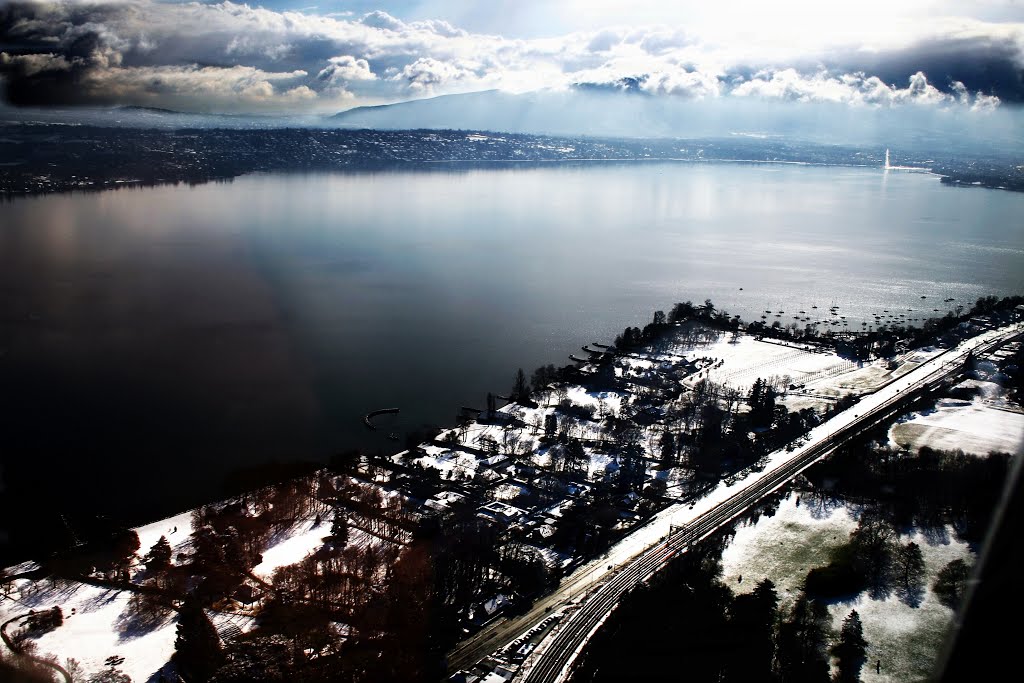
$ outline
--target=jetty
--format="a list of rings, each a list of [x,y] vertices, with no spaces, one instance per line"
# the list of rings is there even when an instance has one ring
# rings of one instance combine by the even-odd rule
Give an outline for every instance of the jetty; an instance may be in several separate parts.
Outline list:
[[[374,431],[378,428],[372,423],[372,418],[384,414],[396,414],[401,411],[397,408],[386,408],[369,412],[363,417],[363,421],[367,428]]]

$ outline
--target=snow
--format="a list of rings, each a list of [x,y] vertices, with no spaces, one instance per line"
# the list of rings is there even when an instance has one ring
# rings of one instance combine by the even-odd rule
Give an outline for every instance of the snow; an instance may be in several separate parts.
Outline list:
[[[996,452],[1019,453],[1024,443],[1024,413],[987,406],[980,399],[970,402],[945,399],[938,402],[934,409],[914,413],[890,429],[889,437],[892,447],[917,449],[923,446],[944,450],[960,449],[965,452],[980,455]]]
[[[262,553],[262,562],[253,568],[252,572],[257,576],[268,580],[277,568],[297,563],[301,561],[312,552],[323,545],[323,538],[330,535],[330,525],[324,521],[317,525],[315,519],[305,521],[299,525],[285,538]]]
[[[567,397],[573,404],[581,406],[591,406],[597,409],[603,402],[605,411],[616,414],[620,411],[623,399],[623,395],[617,392],[609,391],[592,392],[579,385],[573,385],[567,389]],[[630,362],[635,363],[640,362],[631,359]]]
[[[807,497],[790,494],[771,517],[762,516],[756,523],[738,528],[722,557],[723,578],[735,593],[748,592],[763,578],[770,578],[775,584],[781,598],[794,597],[800,590],[800,585],[810,568],[827,564],[830,550],[845,543],[858,522],[844,506],[830,508],[809,503]]]
[[[500,501],[514,500],[521,495],[528,492],[524,487],[518,484],[510,483],[503,483],[493,489],[493,496],[495,500]]]
[[[157,675],[173,654],[176,635],[176,621],[171,613],[161,625],[151,629],[133,628],[128,603],[131,592],[110,589],[75,583],[58,583],[54,588],[47,582],[36,582],[29,594],[20,596],[22,603],[34,609],[45,609],[59,604],[64,614],[64,624],[37,639],[39,654],[53,653],[59,655],[59,663],[64,664],[69,657],[77,660],[87,674],[95,673],[105,668],[104,659],[116,655],[124,658],[125,662],[118,667],[135,682],[146,681]],[[20,607],[12,611],[10,602],[6,602],[0,618],[5,620],[28,609]],[[13,624],[7,628],[9,633],[15,628]]]
[[[12,576],[37,570],[41,567],[38,562],[32,561],[27,561],[5,568],[4,572],[8,575]]]
[[[604,580],[614,568],[623,565],[663,539],[670,531],[672,526],[687,524],[719,504],[799,455],[819,441],[838,432],[857,420],[860,414],[865,413],[892,399],[913,384],[929,377],[942,368],[944,364],[962,359],[970,351],[985,343],[1020,331],[1020,325],[990,331],[961,343],[955,348],[943,353],[936,353],[926,362],[863,398],[853,407],[834,416],[826,422],[811,430],[804,444],[791,451],[779,450],[769,455],[761,472],[749,471],[743,476],[722,482],[706,496],[689,505],[677,504],[667,507],[609,549],[604,555],[581,566],[563,581],[559,589],[568,597],[587,591],[589,587]]]
[[[81,661],[89,674],[103,667],[103,660],[115,654],[126,658],[121,668],[136,681],[146,681],[170,659],[175,634],[173,614],[152,630],[131,629],[125,613],[130,593],[87,585],[17,581],[15,601],[0,601],[0,618],[8,619],[28,609],[62,605],[66,624],[39,638],[39,653],[52,652]],[[1006,331],[987,332],[949,352],[932,351],[892,372],[878,363],[851,372],[837,356],[741,337],[737,341],[723,340],[701,347],[699,353],[724,362],[707,372],[715,380],[748,387],[758,377],[789,376],[793,382],[813,381],[837,390],[837,377],[846,382],[852,377],[861,389],[877,391],[809,433],[809,445],[847,426],[860,416],[936,370],[943,361],[963,356],[967,350]],[[830,542],[840,542],[854,522],[843,510],[811,517],[806,500],[798,509],[794,499],[771,519],[776,528],[766,545],[741,529],[733,546],[746,563],[754,556],[774,558],[777,567],[764,560],[759,569],[750,564],[751,580],[742,585],[754,585],[757,574],[770,574],[792,564],[790,581],[779,589],[790,588],[798,566],[803,575],[827,552]],[[601,583],[614,568],[624,564],[667,536],[672,525],[686,524],[810,447],[805,445],[790,451],[781,450],[769,455],[761,472],[750,471],[720,483],[710,494],[692,504],[673,504],[628,535],[601,557],[577,568],[559,587],[569,597],[577,597]],[[1024,432],[1024,416],[981,404],[982,398],[970,405],[942,404],[932,415],[920,415],[901,426],[936,426],[991,438],[1016,438],[1018,445]],[[320,547],[330,525],[305,519],[265,550],[263,560],[253,573],[267,578],[279,567],[298,562]],[[188,542],[191,531],[191,511],[137,528],[142,555],[164,534],[176,551]],[[476,455],[428,443],[418,462],[445,471],[475,472],[480,463]],[[622,404],[620,394],[591,394],[576,386],[568,390],[573,403],[595,405],[600,398],[614,411]],[[944,558],[967,550],[950,542],[948,546],[922,546],[930,570]],[[467,436],[467,443],[479,447],[485,434],[502,443],[502,426],[473,424]],[[865,630],[876,638],[897,638],[898,617],[892,618],[892,634],[868,631],[866,614],[895,607],[864,603]],[[779,559],[778,542],[803,550],[797,561]],[[591,453],[590,474],[599,474],[610,461],[608,455]],[[378,543],[378,539],[353,527],[350,531],[350,543]],[[549,410],[505,407],[534,422]],[[818,536],[814,543],[799,543],[802,525]],[[214,623],[237,622],[238,616],[215,615]],[[945,608],[925,598],[937,620]],[[523,512],[495,501],[496,512]],[[552,516],[571,502],[563,501],[548,510]],[[851,608],[846,605],[833,616],[840,620]],[[741,559],[733,565],[738,575]]]
[[[774,377],[788,378],[787,384],[809,382],[833,373],[843,372],[855,368],[855,364],[834,354],[811,351],[799,346],[759,340],[745,335],[734,339],[730,335],[708,345],[699,347],[694,353],[702,357],[709,357],[722,363],[716,367],[699,372],[696,376],[705,377],[715,382],[739,388],[750,388],[758,378],[767,379]]]
[[[613,462],[612,456],[607,453],[603,453],[591,452],[588,467],[588,477],[592,480],[603,478],[607,467]]]
[[[448,478],[453,470],[460,476],[471,477],[475,474],[478,464],[477,456],[457,449],[451,449],[433,445],[427,445],[422,447],[425,454],[414,461],[424,466],[439,470],[444,478]]]
[[[139,555],[144,557],[155,543],[159,540],[160,536],[165,536],[173,549],[172,558],[177,556],[178,552],[188,543],[192,533],[192,511],[186,511],[177,515],[135,528],[140,542]]]
[[[940,569],[955,558],[974,562],[968,545],[956,540],[948,527],[939,533],[925,534],[918,531],[900,536],[900,543],[914,542],[921,548],[926,570],[926,590],[919,606],[912,607],[893,595],[883,599],[871,599],[865,591],[854,599],[829,603],[828,609],[834,631],[838,633],[846,616],[855,609],[861,618],[868,647],[868,661],[861,673],[864,683],[889,683],[928,678],[953,617],[953,612],[939,601],[929,588]],[[846,541],[857,523],[850,509],[834,503],[816,505],[805,495],[790,494],[772,517],[763,517],[754,524],[738,529],[733,540],[723,553],[723,579],[737,594],[751,591],[763,577],[775,582],[783,611],[791,606],[810,568],[827,564],[829,551]],[[881,674],[877,673],[873,664],[882,661]]]

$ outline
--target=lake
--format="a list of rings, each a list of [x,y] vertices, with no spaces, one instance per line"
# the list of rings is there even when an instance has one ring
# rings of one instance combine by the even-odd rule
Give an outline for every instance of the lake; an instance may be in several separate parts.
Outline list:
[[[799,309],[824,318],[835,304],[853,329],[884,309],[934,316],[988,294],[1005,295],[1024,292],[1024,194],[945,187],[932,176],[875,169],[742,164],[587,164],[353,174],[253,175],[230,182],[19,199],[0,206],[0,374],[5,486],[20,506],[44,498],[58,511],[96,510],[136,521],[217,496],[228,470],[271,460],[320,459],[354,446],[396,450],[402,445],[386,438],[426,424],[451,425],[460,406],[484,407],[486,392],[508,393],[516,369],[563,363],[585,342],[608,342],[626,325],[641,326],[675,301],[712,299],[717,306],[754,321],[770,309],[787,325]],[[371,434],[360,421],[368,410],[397,407],[401,414]]]

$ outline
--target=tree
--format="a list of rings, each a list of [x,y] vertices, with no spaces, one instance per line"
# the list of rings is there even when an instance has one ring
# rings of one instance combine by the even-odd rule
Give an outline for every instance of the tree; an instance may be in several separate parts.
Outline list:
[[[557,432],[557,416],[553,413],[547,413],[544,417],[544,434],[545,438],[552,439],[554,438]]]
[[[144,559],[144,563],[150,572],[161,572],[171,567],[172,549],[166,537],[162,535],[152,546]]]
[[[728,662],[729,680],[740,681],[766,680],[768,674],[771,670],[774,651],[773,634],[777,614],[778,598],[774,583],[767,578],[759,582],[752,593],[737,595],[730,608],[730,623],[735,633],[736,645],[735,656]]]
[[[219,636],[199,602],[192,598],[188,598],[179,611],[174,659],[180,671],[190,683],[207,681],[221,664],[223,659]]]
[[[687,301],[680,303],[676,303],[670,311],[668,318],[669,322],[679,322],[693,315],[695,308],[691,301]]]
[[[345,515],[342,511],[337,510],[332,521],[331,534],[331,543],[336,548],[343,548],[347,545],[349,537],[349,526]]]
[[[64,665],[65,670],[69,673],[72,681],[78,681],[83,677],[84,671],[82,666],[75,658],[66,658]]]
[[[552,364],[538,367],[532,374],[531,381],[534,390],[540,391],[549,384],[557,381],[558,375],[558,369]]]
[[[646,465],[643,459],[643,451],[639,444],[633,443],[626,443],[622,448],[618,459],[620,470],[619,468],[618,488],[622,491],[626,492],[640,489],[646,476]]]
[[[120,530],[115,534],[111,544],[111,568],[116,579],[127,582],[129,578],[129,571],[132,563],[136,558],[136,554],[140,547],[140,543],[137,533],[132,530]]]
[[[666,322],[666,315],[663,310],[659,310],[654,312],[653,317],[653,325],[664,325]]]
[[[662,434],[660,438],[660,452],[662,465],[670,465],[674,463],[677,450],[675,440],[673,433],[666,429]]]
[[[503,425],[502,440],[502,444],[505,454],[510,457],[514,457],[517,453],[517,449],[520,442],[519,430],[510,423]]]
[[[924,561],[920,547],[915,543],[911,542],[898,548],[895,554],[893,572],[901,599],[911,606],[918,606],[923,596],[923,580],[925,569]]]
[[[131,678],[119,669],[112,666],[92,675],[87,679],[87,683],[131,683]]]
[[[827,683],[829,669],[825,654],[825,642],[828,614],[827,609],[821,604],[805,595],[800,595],[793,608],[790,619],[781,625],[779,631],[778,658],[781,677],[784,682],[797,681],[802,683],[816,682]]]
[[[860,680],[860,672],[867,658],[866,651],[868,643],[864,638],[861,620],[857,611],[853,610],[844,620],[841,629],[839,642],[830,650],[837,660],[838,673],[836,678],[839,683],[854,683]]]
[[[865,510],[856,529],[851,534],[851,542],[855,555],[855,568],[866,580],[871,597],[876,600],[887,596],[891,590],[890,582],[894,555],[899,546],[895,529],[889,521],[879,512],[872,510]]]
[[[486,398],[486,412],[488,419],[493,419],[496,412],[496,398],[492,392],[488,392]]]
[[[952,609],[956,609],[965,593],[972,567],[961,559],[955,559],[940,570],[933,585],[933,590],[943,604]]]
[[[578,439],[573,438],[568,440],[564,448],[564,470],[572,474],[577,474],[582,472],[586,472],[589,459],[582,444]]]
[[[529,386],[527,382],[525,374],[522,368],[519,368],[516,373],[514,380],[511,396],[514,401],[521,402],[528,400],[529,396]]]

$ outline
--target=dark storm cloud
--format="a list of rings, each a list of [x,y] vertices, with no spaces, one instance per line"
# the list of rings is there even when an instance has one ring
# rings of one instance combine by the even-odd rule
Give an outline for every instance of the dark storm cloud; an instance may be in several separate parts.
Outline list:
[[[109,7],[70,7],[63,20],[55,21],[48,17],[44,6],[25,3],[12,3],[0,8],[0,73],[4,78],[6,96],[9,102],[18,105],[42,105],[75,104],[88,100],[82,96],[79,84],[82,74],[91,67],[92,53],[103,50],[103,42],[97,32],[78,28],[89,23],[105,21],[113,9]]]
[[[952,37],[934,38],[902,49],[881,51],[877,53],[859,52],[828,56],[821,60],[827,68],[843,72],[864,72],[878,77],[886,83],[906,83],[916,72],[923,72],[931,84],[944,92],[955,94],[959,88],[953,84],[960,83],[969,91],[993,95],[1008,103],[1024,103],[1024,55],[1019,42],[1010,37],[977,36],[965,38]]]

